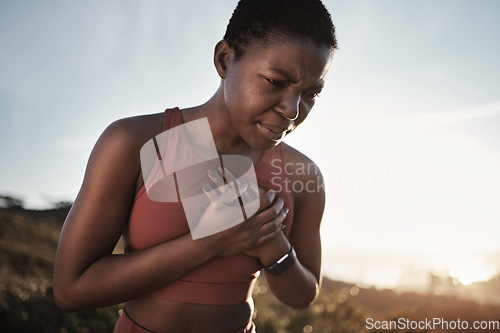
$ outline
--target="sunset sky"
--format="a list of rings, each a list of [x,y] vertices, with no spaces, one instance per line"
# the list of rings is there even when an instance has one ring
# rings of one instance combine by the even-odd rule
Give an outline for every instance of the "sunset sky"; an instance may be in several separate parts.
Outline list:
[[[332,15],[339,44],[325,88],[309,118],[286,141],[316,161],[326,178],[327,206],[322,227],[325,273],[332,277],[369,285],[388,286],[408,282],[407,276],[424,276],[429,272],[453,275],[465,283],[489,278],[500,271],[500,176],[500,66],[498,62],[500,51],[500,4],[496,1],[399,1],[330,1],[325,2]],[[222,37],[236,1],[45,1],[1,1],[0,6],[0,110],[0,193],[21,197],[29,207],[43,207],[60,200],[73,201],[81,184],[87,158],[97,138],[109,123],[122,117],[160,112],[167,107],[189,107],[205,102],[216,91],[219,81],[212,63],[213,47]]]

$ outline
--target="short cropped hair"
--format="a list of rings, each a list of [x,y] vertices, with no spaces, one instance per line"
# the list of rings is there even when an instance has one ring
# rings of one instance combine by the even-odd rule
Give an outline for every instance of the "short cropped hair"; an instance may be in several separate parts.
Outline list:
[[[240,0],[231,17],[225,33],[224,39],[235,52],[235,59],[239,59],[243,55],[245,47],[254,42],[265,42],[272,34],[281,34],[290,37],[313,41],[319,46],[326,46],[332,51],[338,47],[335,35],[335,29],[328,11],[320,0]]]

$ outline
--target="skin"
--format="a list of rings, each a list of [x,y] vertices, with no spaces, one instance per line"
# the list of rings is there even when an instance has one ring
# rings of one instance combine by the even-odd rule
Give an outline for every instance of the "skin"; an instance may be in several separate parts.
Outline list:
[[[123,119],[111,124],[100,137],[90,156],[82,187],[64,224],[57,251],[54,278],[54,293],[57,304],[65,311],[74,311],[126,302],[127,313],[142,326],[155,331],[210,332],[233,332],[244,326],[252,316],[253,306],[251,302],[227,306],[178,303],[144,296],[189,272],[213,257],[241,253],[258,257],[264,265],[270,265],[287,252],[292,244],[299,258],[292,268],[280,276],[266,275],[272,291],[281,302],[294,308],[306,308],[317,296],[321,280],[321,245],[319,231],[325,200],[324,191],[295,193],[293,226],[288,239],[282,234],[281,225],[288,210],[272,191],[261,190],[259,211],[246,222],[214,235],[193,241],[189,234],[137,252],[115,255],[111,254],[127,223],[136,190],[141,184],[139,150],[150,138],[162,132],[163,113]],[[248,156],[257,162],[266,150],[271,149],[306,118],[314,104],[314,97],[322,88],[331,58],[330,50],[307,41],[274,36],[264,45],[249,45],[241,58],[235,61],[233,51],[224,40],[215,46],[214,63],[221,80],[220,87],[206,104],[181,111],[185,122],[204,117],[208,118],[219,154],[239,154]],[[285,162],[289,164],[288,172],[292,182],[319,181],[321,174],[302,174],[297,168],[312,161],[291,147],[283,144]],[[115,168],[124,164],[128,168]]]

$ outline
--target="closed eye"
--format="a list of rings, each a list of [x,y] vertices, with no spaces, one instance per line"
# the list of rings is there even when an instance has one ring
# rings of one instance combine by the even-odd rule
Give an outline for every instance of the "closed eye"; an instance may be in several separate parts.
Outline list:
[[[304,94],[308,97],[312,99],[319,97],[320,92],[309,91],[305,91]]]
[[[286,84],[285,83],[284,81],[276,80],[270,78],[266,78],[267,81],[274,86],[278,87],[282,87]]]

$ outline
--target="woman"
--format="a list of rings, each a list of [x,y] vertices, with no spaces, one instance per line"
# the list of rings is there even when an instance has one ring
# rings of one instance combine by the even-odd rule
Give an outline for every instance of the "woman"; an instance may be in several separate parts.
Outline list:
[[[65,222],[58,247],[54,278],[55,301],[63,310],[71,311],[124,303],[124,311],[115,328],[115,332],[255,332],[251,294],[253,284],[262,267],[273,294],[283,303],[294,308],[307,308],[317,296],[321,280],[321,248],[319,230],[325,199],[320,175],[304,172],[304,167],[313,165],[307,157],[280,141],[305,120],[323,86],[336,43],[330,15],[319,0],[241,0],[233,14],[224,37],[215,47],[214,64],[222,82],[213,97],[203,105],[181,110],[174,108],[161,113],[119,120],[110,125],[100,137],[90,156],[82,187]],[[230,168],[212,168],[204,176],[203,190],[209,200],[206,211],[199,218],[206,226],[216,222],[219,216],[215,212],[222,199],[224,204],[257,194],[255,213],[246,215],[244,223],[235,223],[221,231],[194,237],[185,215],[189,212],[183,202],[162,202],[154,198],[149,179],[151,175],[141,160],[141,148],[170,129],[202,119],[207,120],[218,156],[244,155],[253,162],[259,189],[240,185],[238,197],[224,198],[224,185],[236,187]],[[112,250],[123,233],[126,254],[113,255]],[[319,185],[296,193],[290,184],[312,184]],[[158,154],[158,160],[175,160],[178,156]],[[204,140],[193,141],[192,146],[204,149]]]

